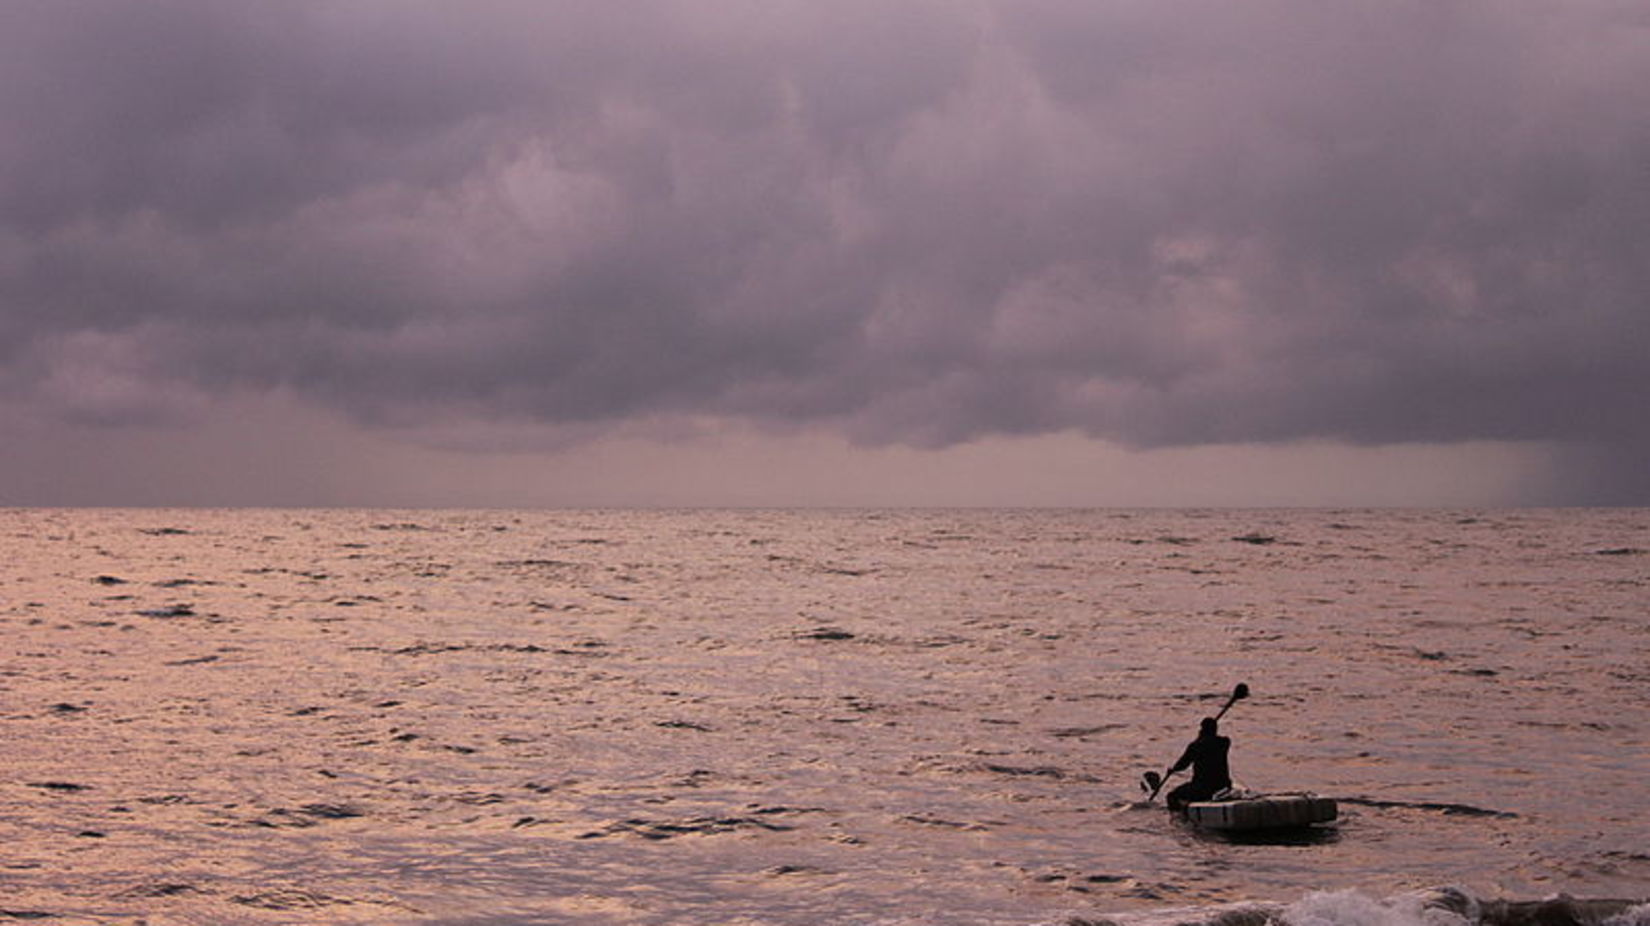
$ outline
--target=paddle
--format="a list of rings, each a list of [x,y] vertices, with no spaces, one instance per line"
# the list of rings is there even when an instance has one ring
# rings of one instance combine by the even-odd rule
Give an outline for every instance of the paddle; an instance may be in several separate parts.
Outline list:
[[[1247,684],[1241,682],[1237,684],[1228,700],[1216,715],[1214,719],[1218,721],[1233,705],[1237,701],[1248,697],[1250,692]]]
[[[1143,775],[1141,785],[1142,790],[1148,792],[1147,802],[1152,802],[1173,772],[1172,768],[1160,775],[1154,771],[1148,771]],[[1213,718],[1218,721],[1237,701],[1248,697],[1250,692],[1247,684],[1239,682],[1236,686],[1227,701]]]

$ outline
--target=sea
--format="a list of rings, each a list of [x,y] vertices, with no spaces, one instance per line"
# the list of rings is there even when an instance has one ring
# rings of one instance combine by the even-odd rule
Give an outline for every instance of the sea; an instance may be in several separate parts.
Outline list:
[[[1650,922],[1650,510],[76,510],[0,509],[0,919],[58,924],[988,924],[994,926],[1436,926]],[[1166,768],[1241,682],[1250,692],[1222,717],[1235,778],[1253,792],[1310,792],[1338,800],[1336,824],[1271,838],[1225,837],[1192,829],[1141,792],[1142,773]]]

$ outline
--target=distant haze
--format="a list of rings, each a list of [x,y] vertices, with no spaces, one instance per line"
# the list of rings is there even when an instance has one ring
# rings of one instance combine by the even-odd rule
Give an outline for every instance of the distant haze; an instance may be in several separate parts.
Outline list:
[[[347,0],[7,0],[0,16],[0,504],[829,505],[1650,504],[1650,5],[1630,2],[1104,2],[1100,0],[637,0],[630,2]]]

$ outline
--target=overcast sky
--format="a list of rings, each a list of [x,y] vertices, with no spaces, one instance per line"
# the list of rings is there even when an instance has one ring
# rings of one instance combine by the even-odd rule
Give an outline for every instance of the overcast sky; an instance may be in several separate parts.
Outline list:
[[[1638,0],[1381,0],[1207,0],[520,0],[0,0],[0,504],[1650,504],[1650,7]]]

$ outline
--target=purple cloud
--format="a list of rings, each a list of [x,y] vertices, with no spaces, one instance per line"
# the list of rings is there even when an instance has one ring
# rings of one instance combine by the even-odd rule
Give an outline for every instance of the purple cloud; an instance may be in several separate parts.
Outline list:
[[[857,2],[433,3],[8,3],[0,21],[0,395],[75,422],[183,421],[226,395],[279,392],[401,434],[460,421],[561,425],[580,435],[638,417],[706,416],[838,430],[866,443],[941,446],[985,436],[1076,431],[1145,447],[1324,438],[1355,443],[1533,440],[1600,448],[1596,499],[1650,499],[1650,436],[1639,401],[1650,392],[1650,127],[1650,16],[1632,6],[1399,2],[1357,11],[1292,0],[1238,4]]]

